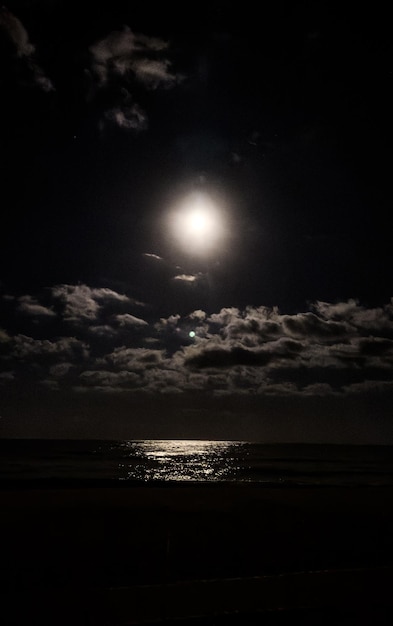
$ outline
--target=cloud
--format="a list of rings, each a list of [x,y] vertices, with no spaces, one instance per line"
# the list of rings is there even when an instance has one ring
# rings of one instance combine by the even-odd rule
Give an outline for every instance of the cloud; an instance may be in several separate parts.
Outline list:
[[[105,119],[122,129],[130,130],[138,132],[141,131],[146,130],[148,126],[147,114],[141,109],[138,104],[133,104],[128,106],[117,106],[105,112]]]
[[[150,86],[152,78],[171,85],[176,78],[169,70],[170,62],[165,58],[159,58],[159,54],[168,48],[168,43],[161,39],[133,33],[127,25],[121,31],[112,31],[109,35],[90,46],[89,50],[92,57],[92,68],[99,80],[101,86],[105,85],[113,75],[123,76],[128,73],[135,74],[140,81]]]
[[[44,91],[48,93],[56,90],[52,82],[46,75],[43,69],[36,63],[30,59],[29,63],[29,67],[31,72],[34,83]]]
[[[97,318],[99,307],[97,300],[93,296],[93,290],[85,285],[79,285],[75,286],[69,285],[60,285],[53,288],[52,293],[54,298],[58,298],[65,305],[64,314],[65,319],[72,321],[78,321],[82,319],[91,321]]]
[[[365,380],[359,383],[355,383],[344,387],[344,391],[351,394],[361,394],[368,393],[393,392],[393,380]]]
[[[202,310],[199,309],[194,311],[188,316],[191,320],[195,320],[199,322],[201,322],[205,320],[207,316],[205,312]]]
[[[384,338],[376,337],[368,337],[359,340],[358,347],[360,356],[375,356],[379,357],[388,356],[393,356],[393,340]]]
[[[189,282],[190,283],[194,282],[198,279],[198,275],[191,275],[185,274],[181,274],[173,277],[173,280],[185,282]]]
[[[348,325],[342,322],[328,321],[321,319],[313,313],[309,312],[290,316],[286,315],[282,317],[282,321],[284,329],[288,334],[298,337],[304,337],[330,341],[347,335],[349,331]]]
[[[270,309],[266,307],[247,307],[242,313],[236,309],[223,309],[217,316],[212,316],[212,320],[215,324],[219,323],[223,324],[221,331],[222,335],[228,338],[233,339],[239,338],[250,346],[262,345],[266,340],[273,339],[285,334],[282,323],[282,317],[276,308]]]
[[[121,327],[131,327],[136,328],[134,327],[148,326],[148,322],[140,318],[134,316],[130,314],[126,313],[127,314],[120,314],[115,316],[115,319]]]
[[[147,114],[138,103],[134,101],[133,94],[141,89],[136,87],[136,82],[146,90],[154,90],[160,88],[169,89],[176,85],[181,78],[171,71],[171,63],[164,53],[168,48],[168,42],[158,38],[133,33],[127,25],[120,30],[111,32],[104,38],[91,45],[89,49],[91,60],[91,73],[96,82],[96,88],[100,90],[105,89],[108,97],[112,97],[113,105],[108,108],[104,114],[104,122],[113,124],[122,129],[138,132],[145,130],[148,126]],[[112,88],[115,84],[122,87],[115,92]]]
[[[120,386],[135,387],[140,381],[140,377],[133,372],[125,371],[117,372],[113,372],[105,370],[86,370],[79,375],[82,382],[90,386],[108,388],[115,388]]]
[[[77,322],[82,321],[95,321],[102,306],[109,303],[129,303],[130,299],[126,296],[107,288],[91,288],[86,285],[69,285],[65,284],[56,286],[52,290],[53,297],[64,304],[64,318],[69,321]]]
[[[220,312],[216,314],[212,314],[208,319],[208,321],[218,325],[225,326],[234,321],[239,319],[240,313],[239,309],[234,307],[229,307],[223,308]]]
[[[336,390],[331,387],[328,383],[316,383],[314,384],[306,385],[302,391],[304,395],[309,396],[313,396],[322,397],[337,394]]]
[[[62,362],[51,366],[49,370],[50,375],[55,377],[57,378],[61,378],[65,376],[72,370],[74,366],[72,363],[68,362]]]
[[[75,369],[79,370],[83,365],[85,368],[90,359],[90,348],[88,344],[74,337],[62,337],[55,339],[38,339],[25,335],[19,334],[11,338],[6,351],[1,358],[8,369],[12,369],[16,380],[21,380],[25,383],[36,383],[53,378],[55,380],[65,379],[68,373]]]
[[[171,369],[172,370],[154,369],[150,369],[144,373],[144,379],[146,384],[145,389],[151,393],[180,393],[184,392],[184,385],[186,381],[186,377],[184,373]]]
[[[44,379],[40,381],[39,380],[39,384],[44,387],[45,387],[48,389],[54,390],[56,391],[60,389],[58,381],[51,379]]]
[[[154,259],[158,261],[162,261],[163,259],[162,257],[156,254],[150,253],[143,253],[143,256],[149,258]]]
[[[0,372],[0,383],[3,383],[7,381],[13,381],[15,378],[15,373],[12,371],[3,371],[5,372]]]
[[[35,46],[31,42],[27,30],[19,19],[11,12],[6,7],[0,8],[0,27],[7,35],[14,47],[19,62],[25,66],[31,82],[46,92],[54,91],[54,85],[47,76],[42,68],[37,62],[35,58],[36,50]]]
[[[343,320],[360,330],[369,331],[371,330],[384,332],[392,327],[393,317],[393,306],[392,301],[383,307],[369,308],[362,306],[357,300],[351,299],[350,300],[333,304],[317,301],[314,306],[315,311],[321,316],[328,320]]]
[[[124,346],[114,348],[114,351],[106,355],[102,361],[103,363],[112,364],[110,365],[118,370],[136,371],[154,368],[155,367],[162,367],[164,360],[164,352],[161,350],[146,348],[128,348]]]
[[[170,70],[171,64],[167,59],[157,60],[144,58],[135,61],[133,65],[133,71],[135,72],[136,78],[148,88],[151,89],[155,89],[159,87],[169,88],[175,85],[178,79]]]
[[[40,304],[36,299],[29,295],[25,295],[18,298],[18,311],[22,313],[30,316],[39,317],[55,317],[56,313],[50,308],[44,306]]]
[[[117,335],[117,330],[113,328],[107,324],[103,325],[89,326],[88,329],[88,333],[98,338],[111,339]]]
[[[341,302],[334,304],[326,302],[320,301],[316,302],[313,307],[317,312],[321,316],[326,319],[340,320],[344,319],[348,319],[354,312],[358,310],[359,306],[358,301],[351,299],[345,302]]]
[[[295,384],[291,382],[273,383],[269,380],[266,384],[261,387],[259,391],[266,395],[283,396],[299,396],[299,389]]]
[[[9,334],[4,329],[0,328],[0,344],[3,343],[9,342],[10,340],[11,339]]]
[[[12,355],[17,358],[24,360],[29,358],[34,359],[40,356],[65,357],[73,357],[79,359],[86,359],[89,355],[89,350],[86,343],[74,337],[63,337],[56,340],[41,339],[37,339],[24,335],[19,334],[12,338]]]
[[[151,393],[196,392],[209,395],[238,394],[317,398],[365,393],[386,393],[388,380],[393,380],[393,327],[392,304],[374,308],[362,306],[355,300],[337,304],[315,303],[309,311],[283,315],[277,308],[262,307],[227,307],[209,315],[200,308],[186,315],[175,313],[150,324],[144,319],[131,313],[130,307],[143,304],[111,289],[91,287],[87,285],[58,285],[51,290],[54,304],[44,307],[34,295],[22,296],[11,301],[26,314],[51,318],[55,309],[58,313],[55,324],[40,327],[41,336],[44,328],[60,332],[58,337],[30,337],[22,333],[13,335],[6,329],[0,332],[2,370],[14,373],[16,379],[30,375],[36,381],[54,380],[59,388],[66,386],[82,391],[84,387],[96,391],[121,391]],[[9,379],[3,377],[3,387]],[[70,327],[74,336],[69,338]]]
[[[155,328],[159,331],[161,331],[175,328],[180,320],[181,320],[181,316],[178,314],[175,314],[171,315],[167,318],[160,318],[159,322],[155,323]]]
[[[186,357],[185,364],[190,367],[201,368],[228,368],[234,365],[242,365],[265,366],[272,359],[268,352],[262,350],[258,351],[246,349],[240,346],[234,346],[228,347],[224,347],[208,347]]]
[[[35,52],[35,48],[31,43],[27,32],[21,21],[6,8],[2,7],[0,10],[0,25],[7,33],[10,39],[16,48],[17,57],[30,57]]]

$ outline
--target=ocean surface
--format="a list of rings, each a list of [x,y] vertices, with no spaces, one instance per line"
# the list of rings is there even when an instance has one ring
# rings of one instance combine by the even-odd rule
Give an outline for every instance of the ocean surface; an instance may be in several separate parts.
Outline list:
[[[0,480],[2,484],[34,482],[44,483],[82,481],[144,484],[187,483],[242,482],[264,484],[268,486],[293,485],[319,486],[362,485],[393,485],[393,446],[368,446],[285,444],[264,444],[233,441],[177,440],[102,441],[80,440],[15,440],[0,440]]]

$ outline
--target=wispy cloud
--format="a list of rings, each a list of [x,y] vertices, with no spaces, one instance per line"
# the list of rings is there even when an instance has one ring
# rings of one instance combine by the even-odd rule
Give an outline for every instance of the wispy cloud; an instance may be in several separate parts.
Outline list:
[[[35,317],[55,317],[56,313],[50,308],[44,306],[39,303],[36,299],[29,295],[25,295],[18,298],[18,311],[24,314]]]
[[[151,89],[155,89],[159,87],[169,88],[175,85],[177,81],[177,76],[170,71],[171,64],[168,59],[153,59],[143,58],[135,61],[133,68],[136,78],[148,88]]]
[[[105,119],[120,128],[137,132],[145,130],[148,126],[147,114],[142,110],[140,106],[136,104],[131,105],[117,106],[105,112]]]
[[[18,17],[3,6],[0,10],[0,27],[6,34],[14,47],[17,58],[24,64],[28,72],[31,83],[37,86],[44,91],[49,92],[54,90],[53,84],[37,61],[36,58],[36,47],[31,43],[28,32]]]
[[[138,102],[134,101],[135,83],[139,83],[145,90],[168,89],[176,85],[180,78],[172,71],[171,62],[164,53],[168,50],[168,42],[161,39],[141,34],[134,33],[127,25],[120,30],[110,32],[107,36],[91,45],[89,49],[91,60],[90,69],[92,77],[98,90],[106,89],[108,94],[112,93],[113,105],[106,110],[103,117],[104,121],[115,125],[119,128],[138,132],[144,130],[148,127],[148,120],[147,115]],[[111,88],[114,84],[121,85],[121,90],[117,89],[115,96]]]
[[[169,70],[170,64],[168,60],[159,55],[168,48],[168,42],[161,39],[133,33],[128,26],[124,26],[122,30],[111,32],[104,38],[91,45],[89,49],[92,56],[92,68],[98,79],[101,86],[105,86],[113,75],[124,76],[128,73],[135,74],[140,81],[150,87],[152,75],[159,76],[161,82],[172,84],[176,77]]]
[[[34,54],[35,48],[30,41],[27,31],[20,20],[10,11],[5,7],[0,8],[0,26],[5,30],[15,47],[18,58],[29,57]]]
[[[123,314],[115,315],[115,319],[121,327],[130,327],[147,326],[148,322],[140,318],[139,318],[127,313]]]
[[[156,254],[152,253],[143,253],[143,255],[144,257],[154,259],[158,261],[162,261],[163,259],[162,257]]]
[[[190,283],[194,282],[198,279],[198,275],[191,275],[185,274],[181,274],[173,277],[173,280],[185,282],[190,282]]]
[[[165,361],[164,350],[145,348],[129,348],[122,346],[115,349],[101,360],[102,363],[111,364],[116,370],[139,371],[154,368],[158,366],[162,366]]]

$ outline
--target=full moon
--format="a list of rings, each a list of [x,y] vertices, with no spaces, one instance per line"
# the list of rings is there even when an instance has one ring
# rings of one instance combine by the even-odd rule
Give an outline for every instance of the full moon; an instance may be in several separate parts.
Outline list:
[[[219,244],[224,235],[224,226],[223,217],[219,208],[207,193],[195,192],[185,197],[177,206],[172,215],[172,226],[174,234],[179,244],[188,251],[201,254],[209,252],[215,249]]]

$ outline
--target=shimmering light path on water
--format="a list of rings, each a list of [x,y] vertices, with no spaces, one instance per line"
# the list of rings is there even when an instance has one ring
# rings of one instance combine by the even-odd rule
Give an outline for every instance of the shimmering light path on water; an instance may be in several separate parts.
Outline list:
[[[241,443],[230,441],[167,440],[145,440],[136,442],[130,441],[121,442],[120,447],[125,458],[123,463],[119,463],[119,470],[124,473],[123,480],[132,479],[149,481],[153,480],[174,481],[203,481],[234,480],[237,474],[236,457],[237,449],[241,447]],[[119,449],[118,443],[115,449]]]
[[[56,440],[0,440],[0,480],[4,482],[19,480],[55,481],[60,480],[118,481],[148,484],[168,482],[186,483],[223,482],[249,482],[267,485],[377,485],[393,484],[393,455],[391,446],[353,446],[286,444],[267,444],[234,441],[184,440],[126,440],[122,441]]]

